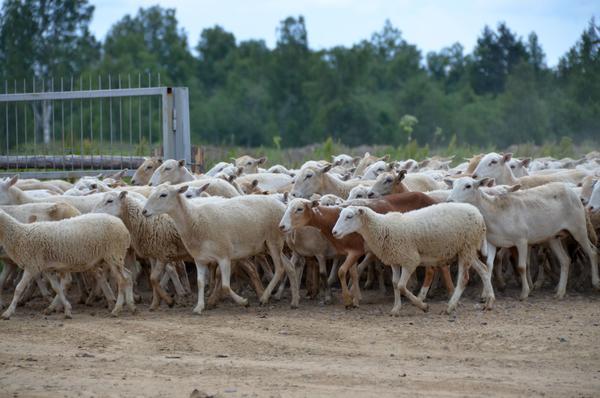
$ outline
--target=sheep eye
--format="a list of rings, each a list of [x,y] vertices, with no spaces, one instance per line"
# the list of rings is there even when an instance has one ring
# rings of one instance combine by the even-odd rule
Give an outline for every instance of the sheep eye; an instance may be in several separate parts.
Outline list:
[[[107,205],[109,203],[113,203],[113,199],[110,199],[106,201]]]
[[[147,165],[146,170],[149,170],[153,168],[153,166],[148,166]]]
[[[496,164],[497,162],[497,160],[493,160],[489,163],[492,164]]]
[[[515,165],[511,165],[510,167],[511,169],[515,169]]]
[[[89,186],[93,189],[96,189],[97,188],[97,184],[91,184],[91,186]]]
[[[312,174],[308,174],[305,178],[306,179],[308,179],[312,177]]]
[[[392,179],[391,178],[387,178],[385,181],[386,184],[388,184],[392,182]]]
[[[296,211],[298,213],[303,211],[303,208],[297,208]]]
[[[159,196],[162,198],[164,198],[168,196],[166,195],[168,194],[164,193]]]
[[[346,216],[346,219],[352,219],[353,215],[351,214],[350,214]]]
[[[163,169],[166,171],[170,171],[172,169],[170,167],[168,168]]]
[[[465,187],[465,189],[470,189],[471,187],[470,183],[469,185],[468,183]]]
[[[252,161],[251,163],[250,161],[245,164],[247,165],[252,165]]]

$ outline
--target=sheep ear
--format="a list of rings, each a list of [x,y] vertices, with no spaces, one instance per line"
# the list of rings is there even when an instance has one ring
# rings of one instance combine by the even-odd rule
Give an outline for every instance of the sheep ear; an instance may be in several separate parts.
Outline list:
[[[259,182],[257,179],[254,179],[251,184],[252,187],[257,187]]]
[[[262,158],[261,156],[258,160],[258,164],[264,164],[267,160],[267,158],[263,156]]]
[[[8,188],[9,187],[13,186],[17,182],[19,178],[19,174],[15,174],[6,184]]]
[[[520,162],[523,167],[528,167],[531,161],[531,158],[526,158],[522,160],[520,161],[522,162]]]
[[[99,173],[101,174],[97,174],[96,176],[93,176],[98,179],[103,178],[103,173]]]
[[[520,184],[516,184],[512,186],[508,189],[508,192],[513,192],[517,191],[521,189],[521,185]]]
[[[382,157],[378,159],[386,162],[389,160],[390,156],[391,155],[387,154]]]
[[[325,173],[329,171],[329,169],[330,171],[333,165],[331,164],[327,164],[327,165],[320,169],[320,172],[324,174]]]
[[[454,183],[454,180],[450,178],[444,178],[443,180],[449,188],[452,188]]]
[[[243,172],[244,168],[245,167],[240,167],[237,169],[236,176],[241,176]]]
[[[505,163],[511,160],[512,158],[512,153],[505,153],[507,154],[503,154],[502,161],[504,163]]]
[[[493,186],[494,182],[495,182],[493,178],[485,177],[481,179],[476,181],[476,184],[478,188],[481,187],[486,186],[490,187]]]
[[[129,191],[121,191],[119,195],[119,199],[121,199],[121,200],[125,198],[127,196],[128,192]]]
[[[426,166],[430,163],[430,159],[425,159],[418,163],[419,168],[420,167],[424,167]]]
[[[197,189],[197,193],[201,193],[207,190],[210,184],[211,183],[207,183]]]
[[[185,159],[182,159],[178,161],[179,168],[180,167],[184,167],[185,165]]]
[[[287,191],[286,190],[283,194],[283,201],[286,205],[288,202],[289,196],[289,192]]]
[[[357,164],[361,159],[361,157],[355,157],[352,159],[352,163],[354,164]]]
[[[226,177],[226,180],[230,183],[232,183],[236,178],[236,176],[234,175],[230,175],[232,176]]]
[[[386,167],[386,171],[389,171],[394,170],[395,167],[395,163],[397,162],[390,162],[388,163],[387,163]]]
[[[365,212],[366,211],[362,208],[358,208],[358,214],[363,215]]]
[[[112,177],[113,179],[118,180],[122,179],[125,174],[128,170],[127,168],[115,173]]]
[[[157,158],[158,163],[161,164],[163,163],[163,159],[161,158]]]
[[[364,156],[362,157],[366,158],[370,156],[370,152],[365,152]]]
[[[177,191],[178,194],[182,194],[186,192],[187,191],[189,187],[188,185],[183,185],[185,186],[181,186]]]
[[[407,173],[407,170],[403,170],[405,169],[402,170],[401,169],[396,178],[396,182],[401,182],[405,177]]]
[[[311,203],[311,207],[314,208],[319,206],[320,202],[317,200],[313,200]]]

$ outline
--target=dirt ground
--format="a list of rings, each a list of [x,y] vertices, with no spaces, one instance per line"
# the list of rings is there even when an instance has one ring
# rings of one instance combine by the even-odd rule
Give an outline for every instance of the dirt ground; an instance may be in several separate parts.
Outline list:
[[[217,397],[414,396],[504,396],[600,397],[600,294],[570,292],[565,300],[556,301],[549,291],[536,293],[526,302],[517,301],[518,290],[511,290],[499,295],[496,307],[490,312],[481,312],[472,288],[462,300],[455,317],[441,314],[445,306],[445,297],[430,299],[431,311],[425,314],[404,300],[401,318],[387,316],[392,304],[392,296],[382,297],[375,291],[365,292],[361,308],[348,311],[339,304],[324,306],[306,299],[302,300],[300,309],[290,311],[287,300],[262,308],[253,300],[249,309],[226,302],[200,316],[191,315],[191,306],[148,312],[148,304],[140,304],[136,315],[125,313],[118,319],[110,318],[106,309],[74,305],[74,320],[65,320],[58,314],[45,317],[41,312],[44,304],[40,299],[20,308],[12,319],[0,322],[0,395],[10,397],[113,396],[142,397]]]

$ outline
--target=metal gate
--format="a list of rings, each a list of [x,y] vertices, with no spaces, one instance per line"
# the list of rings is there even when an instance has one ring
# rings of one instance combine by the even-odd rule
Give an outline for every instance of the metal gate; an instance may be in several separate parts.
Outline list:
[[[187,87],[160,86],[160,75],[157,86],[151,86],[151,76],[147,75],[147,86],[142,88],[142,77],[139,73],[137,87],[132,87],[130,74],[126,79],[103,78],[83,80],[40,80],[4,82],[4,94],[0,94],[0,177],[20,173],[22,177],[37,178],[67,178],[120,170],[127,168],[130,175],[143,161],[145,156],[160,154],[166,158],[185,159],[187,164],[191,164],[191,150],[189,120],[189,97]]]

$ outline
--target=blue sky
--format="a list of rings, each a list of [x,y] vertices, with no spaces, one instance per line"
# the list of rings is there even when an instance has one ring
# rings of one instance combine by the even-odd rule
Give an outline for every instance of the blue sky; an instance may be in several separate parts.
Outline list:
[[[600,0],[506,0],[502,1],[470,0],[437,1],[427,0],[211,0],[95,0],[90,1],[97,7],[91,29],[102,40],[113,23],[126,14],[135,14],[139,8],[159,4],[164,7],[175,8],[180,25],[186,30],[191,48],[195,46],[202,29],[218,24],[235,34],[237,40],[262,39],[272,48],[276,40],[276,27],[285,17],[303,15],[307,25],[309,44],[314,49],[328,48],[337,45],[349,46],[371,36],[373,32],[380,30],[387,18],[402,31],[404,37],[409,43],[416,44],[422,52],[437,51],[457,41],[464,45],[466,52],[470,52],[485,24],[495,27],[499,21],[505,21],[512,30],[525,38],[532,30],[537,33],[547,57],[547,64],[554,67],[558,60],[576,41],[592,16],[600,17]]]

